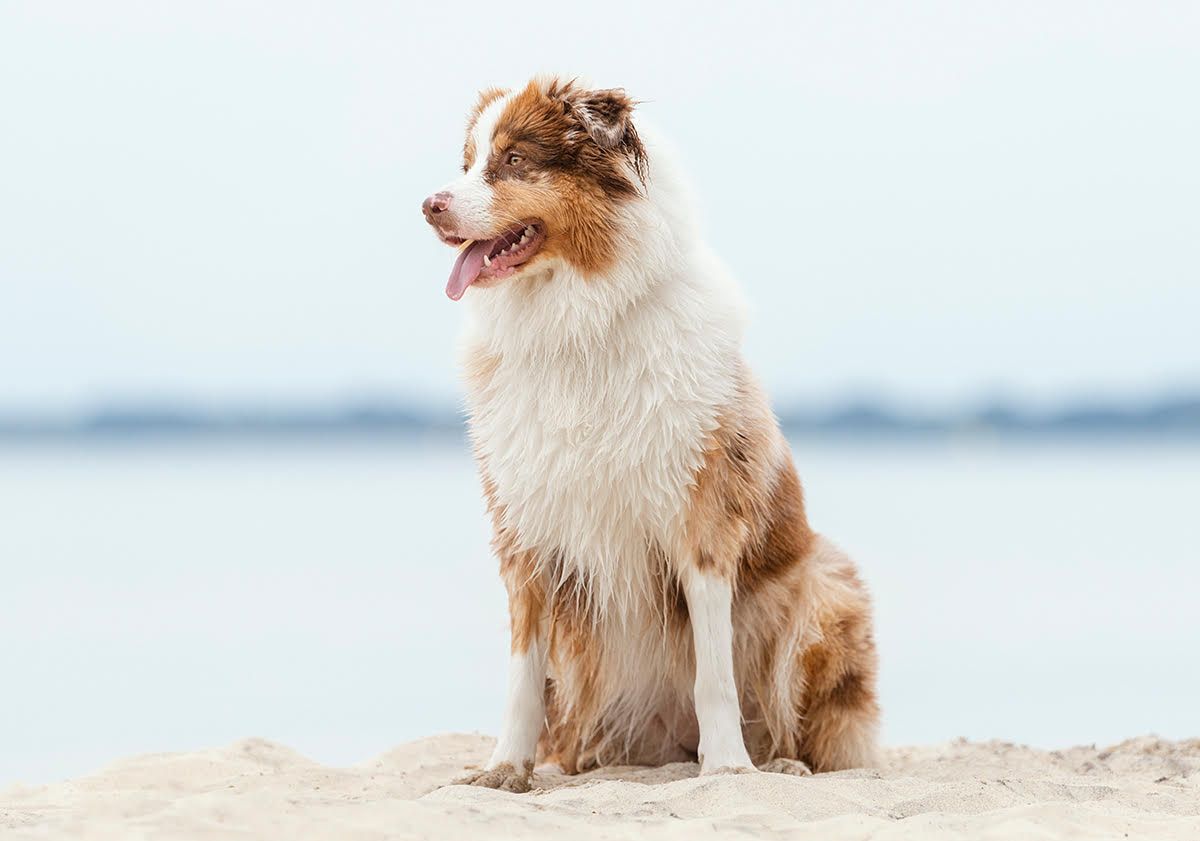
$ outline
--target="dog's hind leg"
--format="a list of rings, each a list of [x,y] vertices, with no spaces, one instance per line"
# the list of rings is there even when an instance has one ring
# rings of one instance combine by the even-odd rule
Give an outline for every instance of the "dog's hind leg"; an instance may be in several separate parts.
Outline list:
[[[869,598],[848,556],[823,539],[811,562],[810,596],[819,608],[819,637],[804,652],[802,658],[803,682],[801,757],[817,772],[872,766],[877,762],[876,745],[879,711],[875,688],[877,665],[877,655],[873,636]]]

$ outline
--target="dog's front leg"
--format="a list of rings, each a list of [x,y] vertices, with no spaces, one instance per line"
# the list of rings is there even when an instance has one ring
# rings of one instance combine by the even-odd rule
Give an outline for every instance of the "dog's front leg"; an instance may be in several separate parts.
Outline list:
[[[457,781],[461,784],[476,785],[516,792],[526,792],[530,787],[537,746],[545,721],[546,666],[548,649],[545,618],[542,614],[543,601],[538,583],[515,575],[505,575],[509,589],[509,603],[512,634],[507,697],[500,735],[491,757],[484,770]]]
[[[500,736],[488,765],[490,769],[508,766],[528,772],[532,769],[537,745],[545,720],[546,646],[544,635],[540,634],[530,641],[523,651],[513,650],[510,657],[507,698]]]
[[[699,752],[702,775],[726,771],[755,770],[747,751],[742,731],[739,699],[734,676],[732,630],[732,590],[729,579],[691,568],[682,577],[693,636],[696,666],[694,689],[694,700],[699,729]]]

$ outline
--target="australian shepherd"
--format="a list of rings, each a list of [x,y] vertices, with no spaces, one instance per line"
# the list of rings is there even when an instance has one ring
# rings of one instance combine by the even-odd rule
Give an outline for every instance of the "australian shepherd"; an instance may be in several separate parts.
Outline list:
[[[742,358],[743,308],[735,283],[702,238],[670,153],[634,120],[634,103],[625,93],[547,77],[515,90],[485,89],[469,115],[460,176],[424,201],[424,216],[443,242],[460,249],[445,289],[449,298],[465,302],[467,325],[462,349],[471,435],[511,614],[511,653],[507,701],[499,740],[485,769],[465,781],[513,791],[528,791],[535,762],[555,763],[569,774],[605,765],[699,760],[702,774],[759,769],[803,773],[869,765],[874,760],[878,717],[875,651],[869,597],[850,558],[809,526],[791,453],[765,396]]]

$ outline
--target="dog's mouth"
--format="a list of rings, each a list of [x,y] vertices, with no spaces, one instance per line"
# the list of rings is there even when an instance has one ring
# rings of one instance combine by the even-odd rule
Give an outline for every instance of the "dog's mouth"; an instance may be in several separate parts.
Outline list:
[[[462,240],[456,243],[454,238],[444,237],[450,244],[457,244],[461,251],[452,269],[446,288],[446,294],[453,300],[458,301],[469,286],[476,283],[504,279],[514,274],[517,268],[531,259],[541,247],[545,239],[544,226],[539,220],[532,220],[519,223],[497,237],[487,240]]]

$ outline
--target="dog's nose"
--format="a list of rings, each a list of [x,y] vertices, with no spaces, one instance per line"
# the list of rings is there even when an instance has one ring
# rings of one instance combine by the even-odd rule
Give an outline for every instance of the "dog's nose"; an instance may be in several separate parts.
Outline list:
[[[452,196],[449,192],[438,192],[425,199],[422,206],[423,211],[426,217],[431,220],[436,215],[447,211],[450,207]]]

